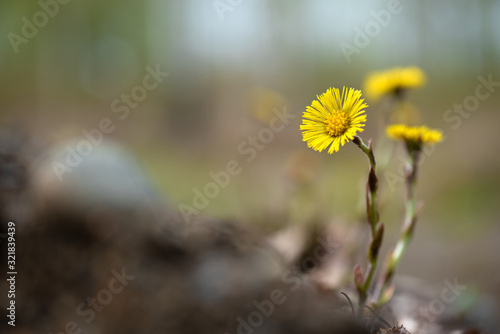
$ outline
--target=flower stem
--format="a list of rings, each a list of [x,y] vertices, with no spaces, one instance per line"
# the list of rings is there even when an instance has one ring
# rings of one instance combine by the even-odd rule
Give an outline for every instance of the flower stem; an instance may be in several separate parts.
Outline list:
[[[365,145],[361,138],[357,136],[354,136],[353,142],[363,151],[368,158],[370,163],[370,167],[376,169],[376,161],[373,152],[371,143],[371,139],[369,142],[369,146]]]
[[[391,295],[385,292],[392,290],[390,287],[395,270],[403,256],[412,237],[418,216],[416,205],[416,191],[418,168],[420,153],[420,148],[407,146],[408,152],[408,163],[406,177],[406,193],[405,216],[400,237],[393,251],[389,253],[385,270],[377,292],[377,305],[379,306],[388,301],[391,297]]]
[[[366,195],[367,215],[371,230],[371,239],[368,252],[368,266],[366,272],[368,273],[365,279],[360,279],[361,275],[359,272],[355,272],[355,281],[359,296],[359,314],[361,315],[368,297],[368,293],[370,289],[372,280],[378,264],[378,251],[379,251],[383,236],[384,228],[383,224],[378,224],[379,219],[379,215],[376,201],[376,197],[378,188],[378,180],[376,174],[376,162],[372,146],[371,139],[367,145],[365,145],[360,137],[355,136],[353,141],[363,152],[368,157],[370,168],[368,179],[366,186]]]

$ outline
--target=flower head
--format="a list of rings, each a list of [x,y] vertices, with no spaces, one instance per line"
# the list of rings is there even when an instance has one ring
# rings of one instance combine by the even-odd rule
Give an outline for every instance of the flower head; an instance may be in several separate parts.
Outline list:
[[[367,77],[365,84],[366,91],[368,96],[374,99],[378,99],[381,95],[390,94],[396,95],[399,94],[405,90],[411,88],[416,88],[422,86],[426,80],[426,76],[420,68],[413,66],[410,67],[402,68],[401,67],[379,72],[374,72]]]
[[[423,144],[433,144],[437,143],[441,141],[443,136],[441,131],[428,128],[427,126],[410,127],[402,124],[395,125],[391,125],[386,128],[387,135],[392,138],[398,140],[404,140],[407,144],[410,143],[417,144],[415,145],[420,146]]]
[[[369,106],[361,98],[361,91],[344,87],[341,95],[338,88],[331,88],[321,95],[317,96],[318,100],[314,100],[307,108],[303,115],[303,122],[300,128],[303,132],[303,141],[307,142],[308,147],[320,152],[330,146],[328,152],[331,154],[339,150],[340,146],[353,139],[357,132],[362,132],[365,125],[366,116],[363,109]]]

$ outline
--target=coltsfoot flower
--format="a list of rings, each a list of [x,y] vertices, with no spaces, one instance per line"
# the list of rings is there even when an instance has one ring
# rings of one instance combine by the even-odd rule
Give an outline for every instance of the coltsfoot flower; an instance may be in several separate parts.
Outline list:
[[[433,144],[437,143],[441,141],[443,137],[442,132],[438,130],[431,129],[426,126],[419,126],[411,127],[401,124],[397,124],[395,125],[391,125],[386,128],[387,135],[393,139],[399,140],[403,140],[406,142],[413,142],[419,145],[424,144]]]
[[[383,95],[389,94],[396,95],[402,93],[405,89],[417,88],[425,84],[426,77],[422,70],[415,66],[402,68],[400,67],[378,72],[374,72],[367,77],[365,84],[366,93],[370,98],[377,99]]]
[[[358,132],[362,132],[366,121],[366,116],[363,109],[368,106],[361,97],[361,91],[350,88],[343,87],[341,95],[338,88],[331,88],[321,95],[317,96],[318,100],[314,100],[307,108],[303,115],[303,122],[300,127],[303,135],[303,141],[307,142],[308,147],[320,152],[329,146],[328,153],[332,154],[338,151],[340,146],[353,139]]]

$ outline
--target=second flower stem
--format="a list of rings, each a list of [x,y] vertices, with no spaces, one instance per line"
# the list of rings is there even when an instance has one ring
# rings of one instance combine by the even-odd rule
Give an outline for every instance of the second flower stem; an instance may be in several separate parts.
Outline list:
[[[408,164],[406,178],[406,195],[405,216],[401,233],[401,235],[393,251],[389,253],[385,270],[377,292],[377,304],[381,305],[388,301],[391,297],[392,291],[390,288],[395,270],[403,256],[412,237],[418,216],[416,198],[416,191],[418,168],[420,153],[420,149],[418,148],[407,146],[408,152]]]

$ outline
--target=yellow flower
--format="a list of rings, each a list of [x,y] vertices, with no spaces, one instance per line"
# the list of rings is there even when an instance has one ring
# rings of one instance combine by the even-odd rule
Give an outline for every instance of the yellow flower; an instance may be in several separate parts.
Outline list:
[[[357,132],[362,132],[365,125],[366,117],[363,109],[369,106],[361,98],[361,91],[344,87],[340,96],[339,89],[331,88],[321,95],[317,96],[318,100],[314,100],[307,108],[303,115],[303,122],[300,128],[303,132],[303,141],[307,142],[308,147],[320,152],[331,145],[328,151],[331,154],[338,151],[340,146],[353,139]]]
[[[441,141],[443,137],[442,132],[438,130],[431,129],[426,126],[410,127],[402,124],[393,125],[387,126],[386,131],[388,136],[394,139],[414,142],[419,145],[422,144],[433,144],[437,143]]]
[[[373,99],[377,99],[381,96],[387,94],[399,94],[406,89],[419,87],[426,83],[426,76],[420,68],[413,66],[410,67],[402,68],[401,67],[373,73],[368,76],[365,82],[365,87],[367,95]]]

